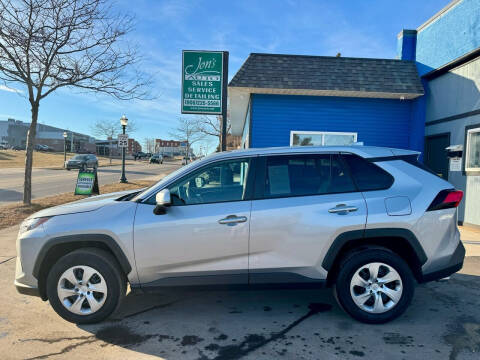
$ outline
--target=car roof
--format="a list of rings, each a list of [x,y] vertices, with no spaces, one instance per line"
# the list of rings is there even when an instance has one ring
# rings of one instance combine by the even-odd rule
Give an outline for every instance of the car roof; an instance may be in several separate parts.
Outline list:
[[[260,156],[282,154],[329,153],[352,153],[360,156],[364,158],[369,158],[386,157],[408,155],[419,155],[419,152],[410,150],[393,148],[357,145],[352,145],[350,146],[306,146],[284,147],[255,148],[227,151],[219,153],[215,153],[206,157],[210,159],[217,158],[219,159],[224,158],[259,155]]]

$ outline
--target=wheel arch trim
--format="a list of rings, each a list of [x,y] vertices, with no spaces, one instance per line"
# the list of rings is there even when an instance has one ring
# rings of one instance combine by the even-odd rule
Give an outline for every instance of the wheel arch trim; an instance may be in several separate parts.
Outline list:
[[[127,276],[132,271],[132,267],[128,259],[123,251],[116,241],[111,236],[104,234],[77,234],[75,235],[69,235],[51,238],[44,245],[39,252],[33,268],[33,276],[38,279],[40,272],[49,253],[55,246],[79,243],[85,243],[86,247],[88,247],[88,243],[96,242],[101,243],[108,247],[118,262],[121,268]]]
[[[420,265],[426,264],[427,256],[423,248],[415,235],[409,229],[395,228],[378,228],[376,229],[354,230],[345,232],[337,236],[334,241],[333,241],[322,262],[322,267],[329,272],[333,267],[338,256],[344,247],[347,244],[357,241],[362,241],[370,239],[387,238],[401,238],[406,240],[415,254]]]

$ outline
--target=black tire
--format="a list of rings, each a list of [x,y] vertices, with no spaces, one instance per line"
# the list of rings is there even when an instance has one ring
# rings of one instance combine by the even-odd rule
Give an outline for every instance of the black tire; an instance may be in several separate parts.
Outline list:
[[[385,323],[394,319],[403,314],[410,304],[414,294],[415,284],[415,280],[411,270],[405,261],[399,256],[387,249],[381,248],[367,248],[362,250],[352,252],[346,255],[341,261],[334,289],[336,298],[340,306],[351,316],[357,320],[365,323],[376,324]],[[400,276],[403,289],[400,299],[391,309],[381,313],[372,313],[360,308],[354,301],[350,289],[350,283],[357,270],[365,264],[374,263],[383,263],[392,267]]]
[[[47,296],[51,305],[58,315],[70,322],[78,324],[87,324],[96,323],[104,320],[117,310],[121,303],[126,293],[126,277],[123,273],[114,257],[109,253],[104,250],[96,248],[84,248],[72,252],[62,257],[54,264],[49,273],[47,279]],[[67,269],[77,265],[82,265],[92,267],[102,275],[105,280],[107,287],[107,295],[102,307],[94,313],[86,315],[78,315],[68,310],[62,303],[57,293],[57,286],[61,276]]]

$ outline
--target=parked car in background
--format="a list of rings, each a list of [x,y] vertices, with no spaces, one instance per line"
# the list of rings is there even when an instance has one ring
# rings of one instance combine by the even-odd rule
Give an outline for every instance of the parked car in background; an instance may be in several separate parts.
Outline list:
[[[384,323],[401,315],[411,303],[416,284],[445,278],[461,269],[465,254],[457,226],[457,208],[463,195],[448,182],[425,169],[418,161],[419,152],[397,149],[357,146],[253,149],[217,153],[179,169],[148,189],[99,196],[43,210],[32,215],[21,224],[17,241],[16,287],[20,293],[38,295],[49,302],[56,312],[66,320],[77,323],[93,323],[106,319],[119,305],[126,293],[128,281],[132,290],[148,292],[175,286],[267,286],[271,285],[332,287],[342,308],[355,319],[368,323]]]
[[[16,146],[12,146],[11,149],[14,150],[19,151],[23,150],[26,150],[26,146],[24,145],[14,145]]]
[[[46,145],[40,144],[36,144],[35,146],[35,150],[37,151],[52,152],[54,151],[54,149]]]
[[[0,150],[7,150],[8,148],[8,146],[3,144],[0,144]]]
[[[133,153],[132,156],[133,156],[135,160],[140,159],[148,158],[147,154],[143,152],[136,152],[138,153]]]
[[[160,154],[153,154],[150,158],[150,163],[155,163],[162,164],[163,162],[163,156]]]
[[[88,168],[98,169],[98,160],[96,156],[92,154],[78,154],[76,155],[65,162],[65,167],[67,170],[76,169],[85,170]]]

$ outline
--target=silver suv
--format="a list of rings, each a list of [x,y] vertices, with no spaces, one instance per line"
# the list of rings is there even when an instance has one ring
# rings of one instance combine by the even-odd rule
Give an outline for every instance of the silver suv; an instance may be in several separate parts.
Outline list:
[[[253,149],[215,154],[181,168],[151,187],[140,191],[103,195],[40,211],[23,222],[17,240],[18,252],[15,283],[19,292],[38,295],[44,300],[48,300],[57,313],[66,320],[77,323],[99,322],[114,312],[125,295],[128,281],[132,290],[152,291],[160,288],[188,286],[308,286],[332,286],[341,307],[357,320],[369,323],[384,323],[402,314],[412,300],[415,284],[447,277],[462,268],[465,252],[459,238],[456,209],[464,193],[453,189],[451,184],[426,170],[417,160],[419,154],[412,151],[374,147],[353,146],[349,147],[310,147]]]

